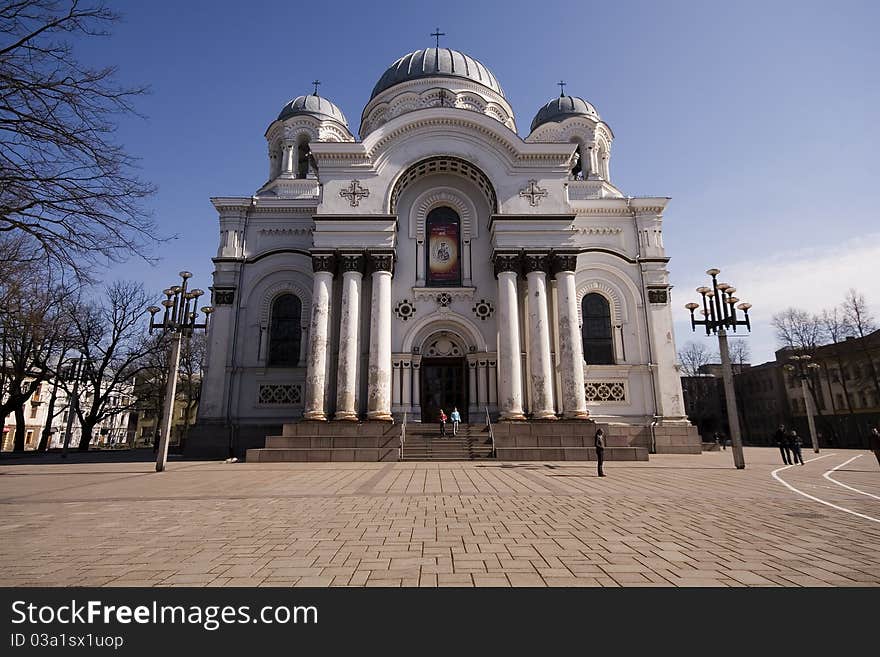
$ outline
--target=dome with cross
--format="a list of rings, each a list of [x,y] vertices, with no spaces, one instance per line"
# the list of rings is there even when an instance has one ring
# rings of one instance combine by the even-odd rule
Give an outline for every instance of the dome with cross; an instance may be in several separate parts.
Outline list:
[[[540,125],[551,122],[560,122],[573,116],[585,116],[597,122],[601,119],[595,107],[590,103],[579,97],[565,95],[561,95],[547,102],[537,113],[530,126],[530,132],[534,132]]]
[[[384,73],[376,84],[371,95],[371,100],[384,91],[398,84],[412,80],[429,77],[451,77],[467,79],[477,83],[504,97],[503,91],[497,79],[487,67],[475,59],[459,51],[446,48],[435,47],[411,52],[395,61]]]
[[[347,128],[348,124],[347,120],[340,108],[327,99],[314,93],[309,95],[299,96],[290,101],[282,108],[277,120],[283,121],[294,116],[303,115],[307,115],[314,116],[320,119],[331,119],[341,124]]]

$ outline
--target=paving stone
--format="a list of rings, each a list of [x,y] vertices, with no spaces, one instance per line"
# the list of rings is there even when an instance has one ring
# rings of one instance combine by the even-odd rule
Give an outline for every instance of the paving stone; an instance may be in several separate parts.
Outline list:
[[[650,461],[626,463],[598,489],[591,477],[548,477],[538,465],[527,471],[494,463],[333,463],[265,464],[169,463],[168,477],[152,477],[150,463],[126,463],[133,475],[120,487],[117,463],[45,463],[34,460],[0,460],[0,484],[0,543],[5,547],[0,586],[582,586],[880,586],[880,525],[818,504],[789,491],[769,475],[779,465],[772,449],[746,448],[747,470],[735,471],[726,452],[697,455],[652,455]],[[838,454],[782,475],[789,483],[864,514],[880,518],[875,501],[831,484],[820,475],[858,454],[863,454],[834,477],[880,495],[873,454],[843,449]],[[552,472],[573,475],[592,472],[573,462],[563,462]],[[62,536],[65,562],[56,562]]]

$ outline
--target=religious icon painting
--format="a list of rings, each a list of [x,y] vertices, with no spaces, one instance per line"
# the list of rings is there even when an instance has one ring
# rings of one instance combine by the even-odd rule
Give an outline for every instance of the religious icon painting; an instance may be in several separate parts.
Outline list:
[[[440,208],[430,213],[427,223],[428,261],[428,277],[429,285],[459,285],[461,280],[459,220],[455,212],[448,208]]]

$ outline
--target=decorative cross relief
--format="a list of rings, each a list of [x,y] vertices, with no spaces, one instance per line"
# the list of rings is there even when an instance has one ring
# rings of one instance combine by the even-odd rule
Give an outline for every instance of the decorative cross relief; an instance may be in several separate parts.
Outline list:
[[[541,199],[548,196],[548,190],[538,187],[537,180],[531,179],[525,189],[520,190],[519,197],[528,198],[531,206],[537,206]]]
[[[351,206],[355,207],[359,205],[359,199],[368,197],[370,194],[369,190],[360,186],[359,180],[356,179],[351,181],[350,186],[346,189],[340,190],[340,196],[343,197],[348,198]]]

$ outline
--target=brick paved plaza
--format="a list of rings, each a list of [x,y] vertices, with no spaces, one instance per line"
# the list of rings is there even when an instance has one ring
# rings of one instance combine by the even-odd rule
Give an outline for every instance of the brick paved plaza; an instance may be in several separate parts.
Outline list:
[[[839,508],[813,501],[786,486],[771,475],[781,465],[777,449],[746,448],[747,470],[735,471],[729,450],[696,456],[656,455],[648,462],[613,462],[606,465],[607,478],[596,478],[594,463],[394,463],[234,464],[172,461],[166,473],[156,475],[150,462],[44,463],[31,458],[0,463],[0,501],[4,520],[0,529],[5,561],[0,584],[22,586],[642,586],[874,586],[880,584],[880,468],[870,451],[823,450],[820,459],[776,473],[789,486]]]

